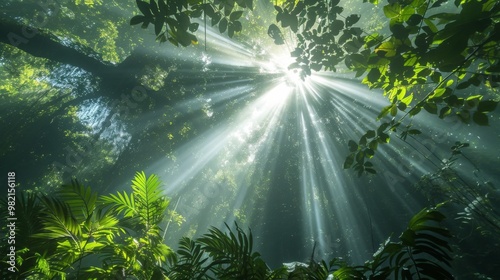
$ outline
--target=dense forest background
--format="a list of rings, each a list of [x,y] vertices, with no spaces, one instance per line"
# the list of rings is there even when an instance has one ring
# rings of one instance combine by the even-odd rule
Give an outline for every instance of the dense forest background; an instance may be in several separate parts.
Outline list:
[[[457,279],[495,279],[498,275],[498,264],[500,193],[498,186],[500,178],[500,123],[497,105],[499,100],[500,4],[495,1],[355,1],[91,1],[7,1],[0,2],[0,88],[1,174],[16,173],[16,192],[54,198],[64,185],[88,186],[100,196],[129,190],[130,182],[141,171],[158,176],[164,183],[157,189],[171,201],[162,206],[164,218],[157,221],[161,241],[177,251],[181,237],[197,238],[208,232],[211,225],[223,230],[237,222],[241,229],[252,228],[254,247],[272,269],[289,262],[342,257],[349,263],[361,264],[370,257],[391,233],[402,233],[411,217],[422,208],[445,201],[446,223],[452,233],[453,269]],[[41,200],[46,207],[55,202]],[[117,210],[116,216],[128,214]]]

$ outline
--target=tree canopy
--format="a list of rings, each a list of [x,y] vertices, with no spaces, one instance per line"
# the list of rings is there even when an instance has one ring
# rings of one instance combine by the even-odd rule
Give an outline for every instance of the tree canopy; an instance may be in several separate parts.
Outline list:
[[[500,198],[497,185],[500,148],[495,141],[500,127],[498,113],[500,73],[500,2],[493,0],[413,0],[395,1],[286,0],[272,1],[228,0],[68,1],[6,1],[0,2],[0,130],[4,133],[0,148],[2,173],[14,170],[23,176],[18,184],[33,193],[52,194],[76,177],[83,181],[72,186],[87,194],[83,185],[99,186],[102,194],[119,187],[128,175],[144,169],[168,178],[167,190],[174,192],[179,212],[166,210],[167,200],[154,204],[179,223],[172,231],[190,236],[181,243],[185,264],[198,256],[196,250],[208,245],[195,239],[216,223],[239,221],[242,225],[253,224],[260,233],[258,245],[266,256],[278,252],[290,260],[308,254],[317,238],[321,255],[340,254],[351,257],[387,235],[373,231],[370,209],[380,209],[386,220],[407,221],[400,213],[403,206],[412,209],[426,199],[436,203],[450,199],[455,202],[457,219],[466,222],[474,219],[481,233],[500,233],[498,208],[495,204]],[[70,221],[73,239],[50,244],[51,253],[61,254],[62,245],[76,247],[66,261],[74,264],[89,253],[85,244],[94,229],[84,227],[81,215]],[[159,248],[152,256],[140,250],[122,260],[122,265],[140,273],[129,261],[142,258],[145,266],[169,260],[156,258],[169,250],[160,239],[142,241],[141,245]],[[157,234],[158,228],[148,228],[141,214],[121,205],[109,210],[115,216],[134,216],[143,227],[132,229],[139,235]],[[28,197],[29,205],[62,214],[70,207],[48,197],[36,203]],[[107,197],[107,203],[132,203],[126,192]],[[350,212],[346,204],[368,214],[365,220]],[[213,229],[210,234],[228,242],[237,241]],[[371,231],[371,241],[361,234],[352,239],[352,231]],[[133,241],[122,239],[123,251],[133,247]],[[413,234],[407,232],[400,241],[407,245]],[[244,238],[241,228],[237,227],[238,243]],[[111,250],[103,234],[98,241]],[[103,212],[86,214],[97,220]],[[399,190],[408,200],[400,203]],[[388,225],[388,230],[399,231],[396,225]],[[373,185],[383,195],[376,197]],[[282,58],[289,58],[284,68]],[[415,190],[406,188],[415,183]]]

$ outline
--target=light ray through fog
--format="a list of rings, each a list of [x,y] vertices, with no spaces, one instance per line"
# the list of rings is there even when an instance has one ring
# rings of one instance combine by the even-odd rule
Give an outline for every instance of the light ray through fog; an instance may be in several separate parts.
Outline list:
[[[164,181],[166,194],[174,199],[182,198],[177,211],[187,220],[173,235],[167,234],[172,242],[185,235],[197,235],[205,233],[208,226],[222,227],[224,222],[231,225],[234,221],[252,227],[256,246],[273,267],[285,261],[304,261],[310,254],[315,243],[317,258],[345,257],[354,262],[361,263],[371,255],[381,241],[393,231],[400,231],[395,225],[404,224],[410,214],[420,207],[416,201],[405,195],[412,180],[428,170],[421,163],[414,166],[411,158],[399,163],[393,160],[404,143],[392,135],[391,145],[380,145],[376,162],[381,169],[376,177],[357,178],[341,168],[348,152],[346,142],[350,139],[357,141],[363,133],[380,125],[376,118],[381,108],[389,104],[385,98],[346,78],[336,77],[330,73],[316,73],[303,81],[286,67],[291,62],[286,49],[273,53],[277,48],[261,49],[236,42],[208,28],[207,39],[208,49],[186,57],[188,61],[197,62],[200,68],[178,70],[188,77],[208,73],[212,79],[204,88],[203,94],[168,105],[188,120],[210,123],[210,127],[200,129],[196,136],[185,140],[172,153],[176,159],[160,160],[149,166],[147,172],[158,174]],[[412,177],[396,168],[405,164],[417,174]],[[145,124],[159,112],[150,112],[142,115]],[[186,90],[197,90],[197,84],[187,85]],[[359,189],[371,182],[376,188]],[[166,112],[165,122],[174,121]],[[165,52],[166,57],[173,54]]]
[[[264,230],[266,222],[261,210],[266,194],[256,194],[258,186],[266,185],[259,193],[275,186],[264,183],[282,163],[277,162],[274,167],[267,171],[268,163],[274,161],[278,139],[291,137],[281,132],[287,124],[287,115],[295,110],[299,117],[297,124],[300,135],[292,137],[298,139],[301,153],[299,157],[300,185],[290,187],[300,189],[302,205],[300,212],[305,224],[295,226],[306,233],[301,244],[288,244],[292,247],[300,246],[305,251],[312,250],[313,244],[317,243],[317,256],[324,258],[335,256],[344,256],[356,261],[362,261],[372,253],[371,234],[380,242],[380,236],[386,236],[388,232],[382,232],[367,222],[365,203],[354,189],[353,179],[341,167],[346,154],[346,139],[354,139],[375,124],[376,110],[385,104],[381,99],[365,96],[371,93],[354,87],[349,82],[322,75],[310,77],[307,82],[290,83],[283,72],[283,78],[276,79],[266,87],[252,87],[244,81],[228,80],[225,85],[235,84],[228,89],[216,90],[224,84],[210,85],[206,88],[214,88],[201,100],[192,99],[172,105],[178,110],[201,110],[208,99],[215,114],[230,102],[240,99],[242,104],[229,120],[221,121],[213,128],[187,141],[175,151],[176,162],[159,161],[149,167],[149,172],[159,174],[166,183],[166,193],[172,197],[182,197],[182,204],[192,205],[192,208],[180,207],[178,211],[189,222],[180,235],[205,233],[206,228],[196,226],[193,233],[193,223],[218,226],[235,221],[242,222],[241,210],[245,212],[244,222],[252,228]],[[216,196],[225,197],[227,208],[216,213],[209,213]],[[219,177],[220,183],[201,182],[206,174]],[[415,207],[414,201],[399,201],[409,208]],[[270,70],[260,67],[261,71],[287,71],[280,66]],[[251,95],[258,96],[253,101],[245,102],[245,98]],[[234,179],[234,186],[226,184],[229,177]],[[359,123],[360,116],[367,123]],[[262,241],[257,248],[266,246]],[[259,231],[254,231],[254,236],[259,236]],[[204,222],[198,221],[203,216]]]
[[[265,137],[271,133],[270,131],[278,121],[281,110],[290,94],[290,89],[282,83],[277,84],[268,89],[266,93],[254,102],[246,106],[245,110],[236,116],[236,120],[234,124],[224,123],[193,140],[183,145],[178,152],[180,156],[177,161],[181,163],[179,170],[189,171],[169,181],[168,193],[177,193],[182,183],[198,174],[202,169],[208,165],[223,152],[229,141],[236,142],[235,150],[242,149],[246,143],[246,139],[257,130],[264,129],[264,138],[258,141],[261,144],[266,141]],[[152,169],[161,168],[160,166],[151,166]],[[192,160],[193,155],[197,155],[196,160]],[[167,170],[172,167],[166,167]],[[228,161],[232,159],[224,159]],[[218,106],[216,101],[215,106]],[[157,163],[159,165],[163,163]]]

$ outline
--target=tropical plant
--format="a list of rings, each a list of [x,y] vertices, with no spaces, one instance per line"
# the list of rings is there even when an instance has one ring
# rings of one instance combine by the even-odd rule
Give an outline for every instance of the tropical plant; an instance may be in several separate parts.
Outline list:
[[[116,246],[112,245],[107,248],[103,262],[106,264],[107,270],[105,274],[114,271],[119,271],[126,275],[135,275],[143,279],[161,279],[165,277],[164,267],[169,260],[173,257],[173,252],[164,242],[162,231],[159,225],[164,219],[167,212],[169,201],[160,189],[160,182],[158,177],[154,174],[147,178],[144,172],[138,172],[132,181],[132,192],[129,196],[125,191],[101,197],[104,206],[115,216],[119,217],[122,222],[122,226],[127,229],[128,235]],[[101,273],[104,272],[98,268],[93,268],[89,270]]]
[[[81,277],[83,261],[108,245],[115,235],[123,232],[118,226],[118,219],[103,210],[97,203],[97,193],[74,180],[71,185],[62,186],[60,190],[51,196],[41,194],[38,198],[44,207],[42,211],[45,215],[42,220],[43,230],[32,236],[42,242],[51,240],[57,244],[55,250],[49,254],[45,252],[39,252],[37,272],[42,274],[46,277],[76,278]]]
[[[354,266],[349,265],[340,258],[335,258],[328,263],[324,261],[315,262],[312,258],[308,264],[298,263],[291,268],[283,266],[271,272],[258,253],[252,253],[253,240],[251,233],[247,236],[236,224],[236,233],[226,225],[227,234],[215,228],[210,229],[208,233],[195,241],[184,237],[180,242],[180,247],[177,252],[179,257],[177,261],[170,271],[169,278],[174,279],[315,279],[319,280],[334,277],[331,279],[454,279],[449,271],[451,267],[451,248],[447,239],[451,237],[450,231],[438,224],[446,218],[437,208],[437,206],[429,209],[425,208],[412,217],[407,228],[399,237],[400,242],[393,242],[389,237],[380,247],[371,260],[367,261],[364,265]]]
[[[159,225],[164,219],[169,200],[161,193],[159,178],[155,175],[148,177],[143,172],[137,173],[132,183],[132,191],[130,195],[125,192],[100,197],[89,187],[85,187],[75,180],[69,185],[64,185],[56,192],[49,195],[42,194],[36,195],[20,193],[16,213],[22,217],[16,248],[18,272],[14,274],[9,274],[10,279],[14,275],[19,279],[93,279],[97,278],[114,279],[118,277],[126,278],[134,276],[143,279],[161,279],[166,277],[165,268],[173,253],[168,246],[163,243],[163,236]],[[101,266],[92,266],[96,259],[100,259]]]
[[[407,228],[399,237],[400,242],[391,242],[389,238],[383,243],[377,252],[373,255],[373,259],[369,261],[363,266],[346,266],[334,271],[333,276],[337,279],[453,279],[452,275],[449,271],[452,259],[450,255],[451,249],[447,239],[451,237],[450,231],[436,224],[445,219],[445,216],[435,208],[428,209],[424,208],[411,219]]]
[[[192,240],[185,237],[180,240],[180,247],[177,252],[179,257],[178,261],[173,267],[169,276],[172,279],[262,279],[282,279],[277,277],[282,276],[284,272],[283,267],[272,272],[261,257],[259,253],[253,251],[253,237],[250,231],[248,235],[236,224],[236,233],[226,223],[227,233],[213,227],[205,234],[197,240]]]
[[[34,193],[27,193],[21,192],[16,194],[15,212],[16,220],[15,243],[9,242],[8,236],[11,234],[2,234],[1,239],[2,256],[7,256],[10,252],[10,245],[15,245],[15,252],[16,256],[15,263],[16,274],[19,279],[29,279],[30,275],[43,275],[48,271],[39,271],[36,267],[45,267],[43,258],[41,258],[43,254],[52,254],[57,246],[56,242],[49,240],[43,243],[39,242],[39,239],[33,237],[33,235],[41,232],[44,226],[42,222],[45,217],[44,208]],[[0,274],[2,279],[8,279],[12,278],[12,272],[8,270],[12,265],[8,261],[3,259],[0,264],[1,270]],[[7,200],[1,200],[1,213],[3,217],[9,217],[8,213]],[[3,226],[2,233],[9,230]]]
[[[447,240],[450,236],[449,231],[438,224],[446,217],[435,208],[423,209],[410,220],[408,227],[401,235],[398,242],[391,242],[389,238],[374,255],[373,259],[360,266],[351,266],[338,257],[328,263],[324,261],[316,262],[312,257],[308,264],[296,265],[291,271],[284,265],[272,271],[253,247],[253,236],[251,231],[247,234],[235,223],[234,231],[226,223],[226,232],[213,227],[205,234],[195,240],[185,237],[180,240],[177,256],[164,242],[159,224],[163,221],[169,202],[160,189],[160,181],[156,175],[146,176],[144,172],[138,172],[132,182],[132,193],[122,192],[100,197],[88,187],[83,186],[75,180],[50,196],[46,195],[19,194],[18,210],[25,222],[20,224],[19,242],[16,248],[18,267],[17,274],[5,274],[7,270],[2,270],[2,277],[21,279],[130,279],[237,279],[325,279],[331,277],[338,279],[452,279],[450,272],[450,247]],[[5,256],[2,265],[9,265]],[[94,265],[97,259],[101,265]],[[7,246],[1,246],[4,251]]]

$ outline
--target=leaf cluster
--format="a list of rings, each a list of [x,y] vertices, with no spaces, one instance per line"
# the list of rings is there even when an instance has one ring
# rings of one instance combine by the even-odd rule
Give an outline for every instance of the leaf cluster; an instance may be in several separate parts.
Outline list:
[[[303,77],[310,75],[312,71],[328,70],[335,71],[337,66],[342,62],[371,89],[381,89],[391,103],[383,108],[378,116],[379,120],[390,114],[394,118],[399,116],[399,120],[390,125],[389,130],[393,130],[408,116],[414,116],[424,110],[441,118],[455,116],[465,123],[473,122],[484,127],[489,124],[488,113],[495,110],[499,100],[485,100],[485,93],[473,94],[471,90],[466,94],[463,90],[473,86],[492,88],[499,86],[498,69],[500,60],[499,29],[500,6],[497,1],[455,1],[456,12],[440,8],[447,1],[418,0],[402,1],[390,1],[382,7],[384,15],[388,21],[388,34],[366,32],[354,26],[360,18],[358,14],[342,15],[343,8],[339,6],[339,0],[326,2],[309,0],[307,1],[286,1],[280,6],[275,6],[277,23],[281,23],[281,28],[289,28],[297,37],[296,48],[290,53],[297,60],[288,67],[300,69]],[[370,163],[365,167],[365,153],[371,159],[376,148],[365,147],[364,143],[373,131],[364,134],[357,145],[364,148],[354,154],[356,148],[352,149],[344,164],[345,168],[353,168],[358,172],[375,173]],[[284,40],[280,28],[276,25],[270,25],[268,33],[277,44],[283,44]],[[376,142],[385,143],[389,142],[384,134]],[[369,1],[376,4],[380,1]]]
[[[308,264],[299,264],[292,267],[282,266],[272,271],[254,249],[252,232],[245,233],[235,222],[235,230],[226,225],[226,232],[213,227],[198,239],[181,238],[176,256],[164,243],[158,226],[169,202],[161,193],[157,175],[146,176],[142,171],[132,179],[132,193],[120,192],[107,196],[98,196],[97,193],[75,181],[51,195],[21,195],[16,206],[19,213],[35,212],[25,216],[27,223],[21,224],[20,235],[44,245],[37,247],[29,242],[16,244],[18,260],[21,264],[17,279],[67,279],[126,279],[130,278],[147,279],[324,279],[332,277],[336,279],[423,279],[452,279],[449,269],[451,258],[449,254],[451,250],[447,240],[450,236],[449,231],[438,224],[446,217],[436,208],[424,209],[411,219],[407,228],[399,237],[399,242],[386,241],[368,262],[360,266],[351,266],[337,258],[328,263],[324,261],[316,262],[312,257]],[[99,257],[100,266],[87,266],[86,258],[92,256]],[[456,150],[464,146],[457,144]],[[29,227],[37,224],[37,228]]]
[[[411,219],[406,230],[400,235],[398,242],[392,242],[389,237],[373,256],[372,260],[366,262],[364,266],[345,266],[335,271],[333,275],[335,279],[454,279],[449,271],[451,263],[451,248],[447,240],[451,237],[450,232],[437,224],[446,218],[442,213],[435,208],[428,209],[424,208]]]
[[[494,1],[454,1],[459,12],[431,12],[431,10],[439,8],[444,1],[431,1],[416,0],[390,3],[383,7],[384,13],[389,20],[389,36],[384,37],[379,34],[372,34],[364,37],[364,49],[359,53],[350,55],[345,64],[359,76],[366,74],[362,81],[371,88],[381,88],[392,104],[383,108],[378,117],[379,120],[389,114],[393,117],[397,117],[399,111],[403,114],[395,124],[400,124],[406,116],[416,116],[422,109],[441,118],[455,116],[464,123],[472,122],[485,127],[489,122],[487,114],[496,109],[498,100],[483,100],[486,94],[471,94],[471,89],[467,95],[463,90],[471,86],[498,87],[495,83],[497,75],[493,70],[499,65],[498,53],[500,49],[497,38],[499,7]],[[426,92],[422,96],[419,92]]]
[[[362,30],[354,26],[360,18],[358,14],[353,14],[346,17],[341,16],[343,8],[339,6],[339,0],[325,2],[314,0],[308,0],[306,1],[287,1],[281,6],[275,6],[275,10],[277,11],[276,22],[281,24],[281,28],[289,28],[297,36],[297,43],[295,49],[290,54],[297,60],[288,67],[291,69],[299,69],[303,78],[311,74],[311,71],[319,71],[323,69],[327,71],[336,71],[336,66],[347,58],[350,54],[358,52],[363,45],[362,34]],[[279,27],[271,24],[268,34],[274,39],[277,44],[284,44]]]
[[[19,267],[19,279],[34,277],[38,279],[68,278],[83,279],[105,278],[110,279],[119,275],[134,276],[143,279],[156,279],[165,273],[163,268],[173,256],[173,251],[164,244],[159,224],[163,220],[169,200],[161,193],[160,183],[156,174],[148,177],[142,172],[136,174],[132,183],[132,193],[120,192],[106,196],[100,196],[89,187],[86,187],[74,179],[70,185],[65,185],[50,195],[40,194],[36,196],[22,193],[18,194],[19,200],[16,205],[19,213],[32,213],[23,217],[23,224],[19,225],[19,241],[16,247],[20,262],[25,264]],[[99,258],[102,265],[98,267],[88,265],[88,260]]]
[[[398,242],[392,242],[389,237],[371,259],[363,265],[353,266],[349,265],[340,258],[334,258],[328,263],[324,261],[317,262],[312,259],[308,264],[298,263],[289,264],[272,271],[266,266],[258,253],[252,251],[252,233],[245,234],[237,224],[235,232],[226,225],[227,233],[214,228],[197,240],[192,240],[185,237],[180,242],[180,247],[177,252],[179,256],[169,275],[169,279],[318,279],[362,279],[454,279],[449,271],[451,259],[450,253],[451,249],[447,239],[451,236],[448,230],[438,224],[446,217],[436,208],[424,209],[411,218],[407,228],[400,236]]]
[[[253,237],[250,231],[248,235],[235,223],[236,228],[234,232],[226,223],[227,234],[221,231],[222,230],[212,227],[209,232],[196,240],[192,240],[186,237],[182,238],[179,244],[178,258],[169,275],[170,279],[275,279],[281,270],[277,271],[271,271],[267,266],[258,253],[253,251]]]
[[[191,20],[198,19],[204,16],[205,22],[208,15],[212,26],[218,25],[220,33],[228,32],[228,36],[232,38],[234,34],[242,30],[242,25],[240,19],[243,14],[244,10],[237,10],[237,6],[244,9],[253,9],[253,0],[217,0],[210,2],[199,0],[176,0],[172,1],[160,0],[150,0],[149,3],[141,0],[136,0],[137,6],[142,14],[132,17],[130,21],[131,25],[141,24],[141,28],[147,28],[150,24],[154,25],[154,29],[158,41],[162,43],[168,41],[176,46],[181,45],[185,47],[194,44],[198,44],[198,39],[193,33],[197,31],[200,24]]]

